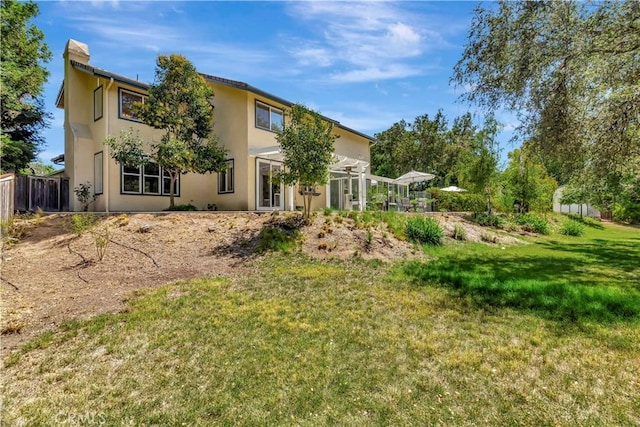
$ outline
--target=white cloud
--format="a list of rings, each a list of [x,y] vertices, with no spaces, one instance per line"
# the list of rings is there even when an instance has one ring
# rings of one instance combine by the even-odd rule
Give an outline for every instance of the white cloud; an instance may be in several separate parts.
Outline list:
[[[289,5],[289,12],[294,18],[308,23],[308,28],[316,34],[316,38],[298,39],[293,41],[297,45],[292,51],[292,56],[296,59],[299,66],[325,66],[333,65],[349,71],[332,72],[331,80],[335,82],[359,82],[389,79],[398,79],[416,75],[421,71],[411,64],[412,59],[420,57],[430,50],[448,46],[444,38],[435,27],[424,20],[424,16],[413,13],[405,8],[406,4],[381,2],[314,2],[293,3]]]
[[[400,64],[392,64],[389,66],[380,68],[374,67],[359,69],[343,72],[333,73],[330,77],[332,81],[343,83],[348,83],[372,81],[391,79],[398,78],[403,78],[417,75],[421,73],[420,69]]]

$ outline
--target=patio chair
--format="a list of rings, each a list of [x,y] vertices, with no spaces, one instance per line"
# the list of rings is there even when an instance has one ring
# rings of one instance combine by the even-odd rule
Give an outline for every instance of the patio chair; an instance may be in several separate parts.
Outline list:
[[[412,206],[409,198],[401,198],[400,204],[399,207],[401,211],[408,212],[411,208]]]

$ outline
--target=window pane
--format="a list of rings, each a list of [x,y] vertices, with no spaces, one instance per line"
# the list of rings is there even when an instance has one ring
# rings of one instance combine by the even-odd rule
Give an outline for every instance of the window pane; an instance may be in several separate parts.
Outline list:
[[[227,171],[223,171],[218,173],[219,192],[226,192],[227,190],[226,182],[227,182]]]
[[[270,129],[269,108],[260,104],[256,104],[256,126],[267,129]]]
[[[126,192],[132,192],[139,193],[140,191],[140,181],[138,176],[127,175],[123,175],[122,180],[123,178],[123,191]]]
[[[140,172],[140,171],[139,167],[137,167],[123,166],[123,171],[124,173],[133,174],[139,174]]]
[[[137,120],[138,118],[132,110],[133,104],[136,102],[142,102],[142,95],[121,91],[120,95],[121,109],[121,117],[131,119]]]
[[[144,181],[144,193],[147,194],[159,194],[160,190],[159,189],[159,178],[155,177],[149,177],[145,176]]]
[[[94,121],[99,120],[103,115],[103,87],[101,86],[94,91]]]
[[[275,131],[281,129],[283,125],[283,115],[281,111],[272,108],[271,113],[271,129]]]
[[[170,178],[166,177],[164,178],[163,179],[163,194],[167,194],[166,195],[170,194]],[[179,177],[174,184],[174,195],[178,195],[179,193]]]
[[[231,166],[229,166],[227,172],[227,191],[234,191],[233,185],[234,173],[234,168]]]
[[[155,163],[149,163],[144,166],[144,174],[147,175],[159,176],[159,166]]]

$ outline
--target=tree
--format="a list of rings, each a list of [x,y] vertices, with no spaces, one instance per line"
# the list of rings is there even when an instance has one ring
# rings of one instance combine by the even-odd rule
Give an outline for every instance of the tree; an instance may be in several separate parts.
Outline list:
[[[174,193],[175,183],[180,174],[191,172],[195,173],[218,172],[224,170],[226,150],[219,146],[216,138],[212,131],[213,121],[213,108],[209,101],[213,95],[211,89],[204,79],[183,55],[158,55],[156,70],[155,83],[149,86],[149,98],[142,104],[134,104],[134,110],[145,123],[153,128],[166,130],[159,143],[151,146],[151,152],[146,154],[142,140],[132,131],[124,131],[119,138],[108,137],[105,142],[111,149],[111,155],[118,163],[130,166],[140,166],[150,161],[155,161],[170,177],[170,208],[174,208]]]
[[[516,112],[521,122],[517,135],[531,142],[543,156],[543,161],[562,183],[585,174],[586,167],[589,175],[605,181],[612,168],[640,154],[640,60],[640,3],[632,1],[592,3],[569,1],[512,2],[503,0],[487,7],[477,7],[464,53],[454,69],[453,82],[471,89],[462,97],[492,111],[503,108]],[[621,194],[621,189],[612,188],[613,195]]]
[[[39,132],[47,126],[48,115],[45,111],[40,97],[49,74],[43,64],[51,60],[51,53],[44,41],[44,33],[34,25],[27,22],[39,14],[38,6],[32,2],[20,2],[13,0],[1,0],[1,28],[0,37],[2,44],[0,51],[0,121],[1,125],[0,140],[0,171],[18,171],[34,160],[44,142]]]
[[[557,187],[557,182],[553,178],[549,176],[544,166],[526,144],[522,147],[514,150],[508,154],[509,162],[502,176],[506,192],[512,197],[516,206],[504,208],[516,208],[518,212],[525,213],[531,211],[549,211],[552,205],[553,192]]]
[[[55,173],[55,168],[50,165],[46,165],[40,162],[29,162],[19,173],[26,175],[43,176],[47,176]]]
[[[496,138],[498,131],[498,122],[491,116],[486,119],[484,127],[479,131],[475,132],[474,136],[473,145],[461,157],[459,165],[462,185],[476,193],[484,195],[486,200],[487,212],[492,213],[492,196],[498,175],[498,151]]]
[[[372,170],[373,174],[394,178],[412,170],[422,171],[432,173],[437,176],[429,184],[439,186],[458,185],[458,174],[457,167],[458,161],[462,152],[469,149],[477,129],[473,124],[471,114],[466,114],[454,119],[453,126],[449,128],[448,121],[440,110],[432,119],[427,114],[416,117],[412,124],[402,120],[394,124],[388,129],[375,135],[378,142],[371,148]]]
[[[304,196],[304,217],[309,218],[311,203],[316,186],[326,184],[329,177],[329,167],[333,162],[334,142],[338,135],[332,133],[333,125],[316,112],[300,104],[295,104],[285,113],[289,118],[276,133],[276,139],[279,144],[284,158],[282,171],[277,178],[286,185],[292,185],[297,183]]]

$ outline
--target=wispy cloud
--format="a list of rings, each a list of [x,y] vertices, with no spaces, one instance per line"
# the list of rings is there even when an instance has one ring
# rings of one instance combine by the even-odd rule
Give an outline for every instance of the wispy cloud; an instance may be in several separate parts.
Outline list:
[[[417,75],[423,70],[412,64],[412,59],[418,58],[425,52],[448,45],[443,36],[409,11],[394,3],[380,2],[314,2],[292,3],[289,8],[290,14],[308,24],[316,38],[294,39],[293,55],[299,67],[316,66],[326,67],[330,65],[343,68],[330,74],[331,81],[346,83],[399,79]]]

